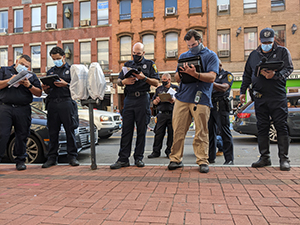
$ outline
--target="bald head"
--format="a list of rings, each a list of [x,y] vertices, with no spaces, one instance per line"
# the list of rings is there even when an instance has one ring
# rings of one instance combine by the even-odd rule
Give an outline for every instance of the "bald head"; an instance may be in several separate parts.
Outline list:
[[[134,44],[133,49],[133,58],[136,63],[140,62],[143,58],[145,53],[144,49],[144,45],[142,43],[138,42]]]
[[[171,75],[168,73],[164,73],[162,76],[162,78],[171,79]]]
[[[144,52],[144,45],[140,42],[138,42],[134,44],[133,47],[133,52],[138,51]]]

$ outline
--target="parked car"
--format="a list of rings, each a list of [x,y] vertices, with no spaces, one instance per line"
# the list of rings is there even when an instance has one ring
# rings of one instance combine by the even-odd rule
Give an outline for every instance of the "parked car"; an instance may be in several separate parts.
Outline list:
[[[45,161],[49,146],[50,139],[49,138],[49,132],[47,126],[47,120],[46,113],[32,106],[32,123],[30,129],[30,135],[27,140],[26,149],[28,156],[25,163],[39,163]],[[90,140],[90,131],[89,122],[80,118],[79,123],[79,127],[75,131],[77,147],[78,152],[85,148],[89,147],[91,143]],[[64,129],[62,125],[59,135],[59,155],[67,154],[67,147],[66,134]],[[6,151],[6,154],[10,160],[10,161],[14,161],[13,149],[15,144],[15,136],[14,129],[12,129]],[[94,128],[95,136],[98,135],[96,127]]]
[[[258,133],[256,123],[257,122],[255,114],[254,103],[252,100],[244,105],[238,110],[236,111],[235,115],[235,119],[233,123],[233,129],[237,132],[242,134],[246,134],[253,135],[257,136]],[[300,93],[287,93],[288,105],[288,117],[287,122],[289,135],[291,139],[300,139]],[[269,134],[271,142],[277,142],[277,133],[274,124],[271,122]]]

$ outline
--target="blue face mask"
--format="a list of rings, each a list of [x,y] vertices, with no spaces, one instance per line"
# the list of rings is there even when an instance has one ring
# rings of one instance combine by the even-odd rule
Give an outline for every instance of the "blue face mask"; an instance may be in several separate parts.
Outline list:
[[[27,71],[28,69],[26,66],[19,64],[18,65],[16,68],[16,71],[19,73],[23,71]]]
[[[202,43],[199,43],[198,45],[189,49],[190,51],[193,55],[197,55],[204,47]]]
[[[261,44],[261,47],[264,52],[268,52],[272,49],[273,43],[269,44]]]
[[[62,59],[58,60],[53,60],[53,61],[55,65],[55,66],[60,67],[64,64],[63,63]]]

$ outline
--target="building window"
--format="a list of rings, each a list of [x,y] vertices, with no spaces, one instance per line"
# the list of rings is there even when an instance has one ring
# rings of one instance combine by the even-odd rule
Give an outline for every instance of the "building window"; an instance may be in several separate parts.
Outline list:
[[[31,30],[34,31],[41,30],[41,8],[39,7],[34,7],[36,8],[31,8],[31,13],[32,11],[31,18]]]
[[[103,41],[98,41],[98,62],[103,70],[109,70],[109,41],[107,40]]]
[[[230,14],[230,0],[217,0],[217,7],[218,15],[223,15]]]
[[[144,35],[142,39],[142,41],[144,45],[145,54],[145,58],[150,59],[154,59],[154,35],[150,34],[148,35]]]
[[[53,50],[51,49],[57,46],[55,45],[47,45],[47,66],[46,71],[48,71],[52,66],[53,68],[54,64],[52,58],[49,53],[51,52],[49,51]]]
[[[202,11],[202,0],[189,0],[189,12],[190,14],[197,13],[201,13]]]
[[[67,4],[63,4],[63,12],[68,11],[66,12],[70,12],[70,16],[67,18],[64,14],[63,17],[63,28],[69,28],[73,27],[73,3],[69,3]]]
[[[96,24],[101,25],[107,25],[109,22],[109,13],[108,0],[98,0],[97,6],[98,10],[98,23]]]
[[[153,17],[153,0],[142,0],[142,18],[146,18]]]
[[[219,30],[218,32],[217,30],[218,42],[218,54],[219,58],[229,58],[230,54],[230,30]]]
[[[258,44],[258,39],[257,28],[244,28],[244,56],[245,60],[247,60],[251,52],[257,48]]]
[[[271,11],[280,11],[285,10],[285,1],[283,0],[271,0]]]
[[[87,2],[80,2],[80,26],[89,26],[90,24],[91,16],[91,12],[90,1],[85,1]]]
[[[119,7],[120,13],[119,18],[120,20],[124,20],[131,19],[131,0],[121,0],[119,5],[120,9]]]
[[[257,0],[246,0],[242,1],[244,2],[244,13],[256,13],[257,11]]]
[[[91,61],[91,43],[89,42],[81,42],[80,45],[80,63],[86,65],[90,65]]]
[[[1,11],[0,14],[0,34],[3,33],[7,33],[8,23],[8,11]]]
[[[177,58],[178,56],[178,34],[176,33],[170,33],[166,34],[166,39],[165,37],[166,43],[166,58]]]
[[[131,60],[131,37],[129,36],[125,36],[120,38],[120,60],[122,61],[126,61]]]
[[[52,6],[47,6],[47,23],[50,23],[57,24],[57,6],[55,5],[50,5]]]
[[[286,33],[286,29],[284,25],[280,26],[272,26],[273,29],[275,33],[275,41],[278,45],[283,46],[285,46]]]
[[[17,59],[22,55],[23,55],[23,47],[15,47],[14,50],[14,61],[15,63]]]
[[[23,9],[18,9],[20,10],[15,10],[14,13],[14,33],[24,32],[23,31]]]
[[[173,15],[177,13],[177,0],[165,0],[165,13],[166,17],[168,15]]]
[[[32,71],[35,73],[40,73],[41,61],[41,52],[40,54],[41,47],[39,46],[32,46],[31,49],[31,61],[32,59],[31,65]]]
[[[8,50],[6,48],[2,48],[1,50],[0,48],[0,66],[8,66]]]

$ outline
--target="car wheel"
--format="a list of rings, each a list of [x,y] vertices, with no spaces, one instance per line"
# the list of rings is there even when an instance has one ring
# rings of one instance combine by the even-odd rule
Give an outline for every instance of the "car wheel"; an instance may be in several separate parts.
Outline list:
[[[38,139],[38,138],[31,134],[30,135],[27,140],[26,145],[26,152],[28,156],[26,159],[26,163],[36,163],[43,162],[45,161],[44,152],[42,148],[42,145]],[[8,155],[9,159],[13,162],[15,157],[13,154],[13,150],[15,145],[15,137],[10,141],[8,149]]]
[[[273,123],[272,125],[271,123],[269,133],[269,138],[271,142],[275,142],[276,144],[277,140],[277,132]]]
[[[107,139],[111,137],[113,135],[111,134],[107,134],[109,135],[100,136],[100,139]]]

